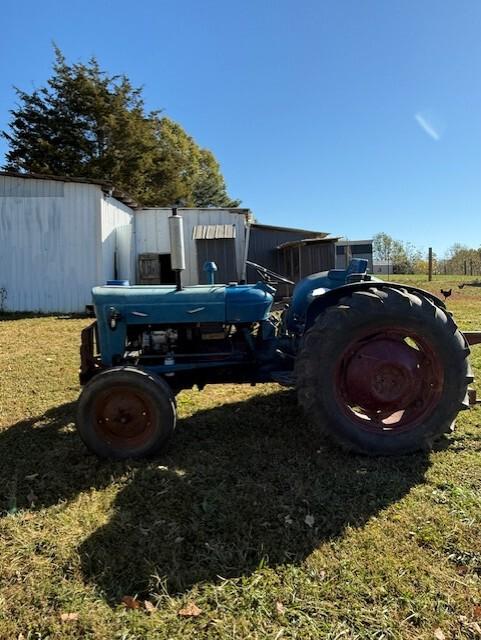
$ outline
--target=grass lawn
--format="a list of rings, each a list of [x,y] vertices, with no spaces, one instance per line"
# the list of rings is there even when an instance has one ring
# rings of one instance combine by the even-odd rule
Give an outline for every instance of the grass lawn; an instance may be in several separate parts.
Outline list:
[[[326,445],[300,414],[293,393],[271,384],[255,387],[227,385],[180,393],[178,430],[167,451],[154,460],[131,463],[105,463],[87,452],[73,426],[77,385],[79,332],[90,321],[57,317],[3,317],[0,324],[0,640],[72,638],[119,639],[170,638],[426,639],[481,638],[481,437],[479,408],[461,414],[455,434],[434,452],[395,459],[373,459],[345,454]],[[448,306],[463,329],[481,327],[481,289],[456,287],[464,278],[437,277],[432,283],[411,276],[405,280],[434,290],[453,288]],[[472,364],[481,378],[481,347],[473,347]],[[130,608],[121,602],[124,596],[136,597],[139,608]]]

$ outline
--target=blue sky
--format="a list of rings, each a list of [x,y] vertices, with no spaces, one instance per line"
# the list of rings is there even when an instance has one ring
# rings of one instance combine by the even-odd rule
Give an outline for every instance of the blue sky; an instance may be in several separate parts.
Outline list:
[[[478,247],[481,243],[481,3],[476,0],[356,0],[216,0],[128,1],[3,1],[0,49],[0,129],[5,129],[15,97],[12,84],[28,91],[43,84],[51,72],[53,39],[71,61],[85,60],[94,53],[105,70],[127,74],[135,84],[144,86],[147,109],[161,108],[218,157],[232,197],[239,197],[261,222],[324,230],[354,239],[368,237],[381,230],[425,248],[432,245],[439,254],[456,241]],[[0,162],[6,148],[0,141]]]

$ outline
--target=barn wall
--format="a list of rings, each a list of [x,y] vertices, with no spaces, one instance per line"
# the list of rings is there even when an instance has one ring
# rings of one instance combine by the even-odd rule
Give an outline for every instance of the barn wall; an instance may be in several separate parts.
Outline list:
[[[97,283],[101,265],[99,258],[101,189],[96,185],[18,178],[0,175],[0,288],[6,291],[3,309],[14,311],[69,312],[82,311],[90,299],[90,288]]]
[[[285,248],[281,252],[281,259],[284,266],[283,271],[289,279],[295,282],[308,275],[328,270],[334,268],[335,264],[335,246],[334,242],[321,242],[323,243],[309,244]]]
[[[299,231],[288,229],[269,228],[252,224],[250,232],[248,258],[251,261],[266,267],[283,275],[288,276],[284,259],[282,252],[278,251],[277,247],[284,243],[316,236],[314,232]],[[248,271],[248,282],[254,282],[258,280],[258,276],[253,268],[249,266]]]
[[[242,276],[245,254],[245,239],[246,229],[245,214],[241,212],[237,213],[222,209],[178,209],[178,213],[183,217],[185,250],[186,250],[186,269],[182,275],[183,284],[192,285],[203,283],[205,277],[203,273],[199,273],[197,262],[197,247],[196,242],[193,238],[193,229],[197,225],[236,224],[235,248],[238,274],[238,278]],[[171,208],[163,208],[153,209],[139,209],[135,215],[135,235],[136,257],[143,253],[170,253],[168,218],[171,213]]]
[[[133,212],[129,207],[112,197],[103,196],[101,203],[101,238],[102,266],[101,283],[115,278],[115,259],[117,263],[117,275],[118,279],[132,280],[132,246]]]
[[[310,274],[335,268],[335,246],[334,242],[327,242],[318,244],[308,245],[301,247],[301,271],[300,278]]]

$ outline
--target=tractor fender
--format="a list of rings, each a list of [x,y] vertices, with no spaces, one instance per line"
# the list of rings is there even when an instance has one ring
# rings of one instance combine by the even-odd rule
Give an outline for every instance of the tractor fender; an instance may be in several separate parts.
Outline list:
[[[314,299],[307,308],[305,322],[305,330],[309,329],[316,319],[325,309],[338,303],[340,299],[353,293],[359,291],[365,291],[374,288],[383,290],[387,288],[400,290],[415,294],[419,293],[430,300],[433,304],[442,309],[446,309],[446,304],[435,295],[418,287],[402,284],[383,281],[364,281],[341,286],[331,290]]]

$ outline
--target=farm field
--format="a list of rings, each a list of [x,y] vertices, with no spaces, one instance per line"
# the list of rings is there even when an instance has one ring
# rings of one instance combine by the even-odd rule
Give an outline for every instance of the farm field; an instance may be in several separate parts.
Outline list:
[[[178,395],[178,430],[167,451],[156,459],[131,463],[107,463],[90,454],[77,436],[73,422],[79,389],[77,378],[79,333],[91,321],[83,318],[0,315],[0,640],[47,640],[65,638],[120,640],[188,638],[237,639],[481,639],[481,409],[461,413],[455,433],[430,453],[390,459],[374,459],[342,453],[326,444],[299,412],[294,393],[276,385],[207,387],[204,392],[188,391]],[[429,284],[425,276],[407,276],[402,281],[435,291],[453,289],[446,303],[463,330],[481,328],[481,289],[456,286],[475,278],[438,276]],[[481,380],[481,346],[473,347],[472,366]]]

